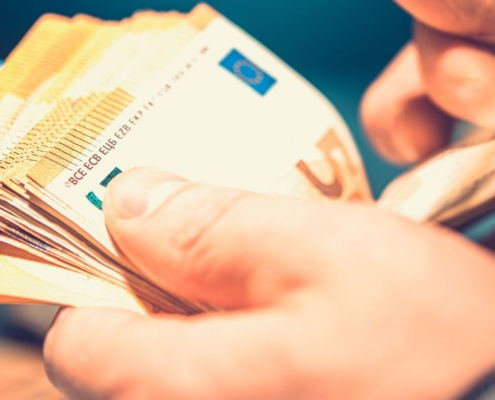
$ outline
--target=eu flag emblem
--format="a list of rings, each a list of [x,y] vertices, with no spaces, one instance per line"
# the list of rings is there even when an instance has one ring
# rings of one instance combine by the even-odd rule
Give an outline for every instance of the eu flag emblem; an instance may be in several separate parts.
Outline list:
[[[276,82],[276,80],[257,66],[234,48],[219,64],[252,88],[261,95],[265,95]]]

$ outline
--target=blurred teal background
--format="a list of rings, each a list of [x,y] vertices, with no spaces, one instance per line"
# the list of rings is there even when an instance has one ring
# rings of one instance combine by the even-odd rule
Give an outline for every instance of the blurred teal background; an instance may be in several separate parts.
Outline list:
[[[379,193],[398,171],[375,156],[365,141],[358,122],[358,103],[365,89],[410,36],[410,18],[390,0],[356,0],[352,1],[336,0],[209,0],[211,5],[268,47],[309,80],[335,104],[351,128],[362,154],[375,195]],[[2,1],[0,8],[0,58],[5,58],[39,16],[50,11],[70,16],[76,13],[85,13],[107,19],[119,19],[128,16],[138,9],[171,10],[189,11],[198,1],[192,0],[122,0],[118,1],[84,0],[18,0],[10,2]]]

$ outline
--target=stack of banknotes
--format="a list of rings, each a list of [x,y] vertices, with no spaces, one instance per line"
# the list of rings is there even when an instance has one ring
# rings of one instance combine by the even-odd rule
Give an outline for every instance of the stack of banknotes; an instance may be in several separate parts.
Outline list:
[[[309,84],[264,47],[208,6],[201,3],[189,13],[142,11],[120,22],[104,21],[84,15],[69,18],[48,14],[39,20],[5,62],[0,75],[0,302],[120,307],[142,313],[164,312],[193,313],[209,310],[207,305],[193,304],[170,294],[143,278],[132,265],[119,254],[105,228],[101,202],[107,184],[121,172],[136,166],[151,165],[169,170],[192,180],[286,196],[328,198],[332,200],[372,202],[365,172],[349,131],[331,104]],[[495,190],[494,164],[495,142],[493,133],[478,131],[392,183],[377,204],[419,221],[460,222],[492,207]]]

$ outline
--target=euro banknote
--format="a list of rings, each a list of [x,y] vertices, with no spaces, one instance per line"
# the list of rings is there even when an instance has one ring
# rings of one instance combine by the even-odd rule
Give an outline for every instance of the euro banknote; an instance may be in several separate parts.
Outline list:
[[[70,18],[49,14],[40,19],[11,54],[0,72],[0,227],[0,301],[6,303],[30,303],[120,307],[143,313],[170,312],[187,314],[212,310],[209,305],[192,303],[171,294],[142,277],[137,269],[119,253],[105,228],[102,203],[105,188],[115,176],[136,166],[150,165],[166,169],[192,180],[297,198],[373,202],[363,164],[349,130],[331,103],[291,68],[253,38],[204,3],[187,13],[143,11],[121,21],[103,21],[83,14]],[[436,221],[453,224],[490,207],[495,188],[489,166],[493,157],[493,135],[476,133],[393,182],[377,204],[419,221]]]

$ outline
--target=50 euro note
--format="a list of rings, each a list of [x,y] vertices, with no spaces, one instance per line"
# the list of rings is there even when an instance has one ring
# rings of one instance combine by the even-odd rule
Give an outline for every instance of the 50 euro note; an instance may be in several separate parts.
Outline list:
[[[1,150],[0,167],[0,246],[1,262],[0,302],[32,302],[83,306],[94,305],[127,308],[144,314],[161,311],[191,313],[209,310],[209,306],[180,300],[142,277],[137,269],[117,251],[105,227],[101,201],[106,187],[115,176],[135,166],[154,165],[195,181],[302,198],[325,198],[341,201],[372,201],[363,165],[348,129],[332,105],[307,82],[254,39],[206,5],[198,5],[190,14],[141,12],[122,22],[105,22],[81,15],[71,20],[53,15],[42,19],[10,57],[0,75],[0,83],[15,78],[0,95]],[[394,181],[377,204],[416,220],[456,223],[490,207],[495,193],[493,167],[494,139],[487,131],[468,136],[462,142]]]
[[[187,32],[192,25],[177,23],[181,28],[174,31],[175,43],[167,42],[165,50],[163,40],[171,38],[164,34],[164,28],[170,29],[178,19],[176,13],[159,14],[153,17],[148,13],[139,13],[129,21],[125,21],[125,31],[112,36],[108,24],[85,16],[76,16],[73,27],[65,28],[62,38],[55,32],[56,39],[47,40],[45,26],[54,22],[59,25],[60,16],[46,16],[38,23],[25,41],[30,47],[38,48],[46,42],[46,52],[39,57],[52,68],[42,70],[45,81],[27,75],[25,85],[39,81],[43,82],[34,88],[33,92],[20,97],[17,85],[8,95],[25,99],[13,113],[10,108],[1,108],[0,113],[11,117],[11,123],[2,144],[5,151],[0,165],[2,169],[1,218],[4,222],[0,240],[58,265],[104,279],[125,288],[131,284],[136,295],[155,299],[153,306],[162,306],[168,309],[191,310],[184,302],[171,301],[165,296],[158,296],[159,290],[134,274],[119,270],[87,245],[84,238],[73,237],[70,232],[60,233],[59,225],[53,222],[53,215],[44,214],[30,202],[23,187],[25,171],[61,139],[59,132],[72,126],[97,105],[107,107],[118,106],[110,111],[114,116],[129,104],[140,75],[149,73],[151,68],[171,54],[171,50],[195,34]],[[140,63],[140,70],[127,67],[115,71],[108,67],[119,61],[114,55],[122,53],[123,47],[132,53],[124,53],[124,57],[142,55],[143,42],[159,38],[154,46],[147,46],[155,49],[160,44],[162,48],[155,60]],[[10,57],[0,76],[0,80],[8,80],[17,66],[19,58],[26,61],[25,46],[21,42],[21,48]],[[69,142],[80,147],[86,138],[69,138]],[[65,60],[65,67],[61,69],[59,62]],[[125,35],[131,25],[130,37]],[[30,297],[41,297],[31,292]],[[94,120],[95,115],[86,115]],[[98,93],[90,92],[93,87]],[[151,309],[149,301],[145,304]],[[67,153],[67,144],[63,151]],[[36,34],[41,30],[43,35]]]
[[[193,304],[175,297],[142,278],[134,267],[117,252],[105,228],[101,200],[106,186],[118,173],[140,165],[153,165],[172,171],[189,179],[249,190],[297,196],[328,197],[334,199],[372,201],[363,167],[349,131],[331,104],[299,76],[260,44],[206,5],[200,5],[187,15],[145,12],[121,23],[108,23],[81,16],[75,21],[51,17],[78,44],[64,42],[58,30],[51,36],[41,21],[8,60],[3,72],[7,77],[19,63],[28,72],[23,79],[29,82],[29,89],[17,95],[16,108],[0,109],[5,133],[2,145],[0,206],[2,269],[5,278],[0,285],[0,300],[6,302],[34,302],[74,305],[102,305],[128,308],[140,312],[162,311],[192,313],[209,309],[207,305]],[[26,49],[33,43],[48,43],[45,53],[38,50],[37,66],[48,59],[53,67],[36,78],[36,67],[24,65]],[[18,83],[4,97],[15,97]],[[61,66],[53,58],[54,52],[61,61]]]

